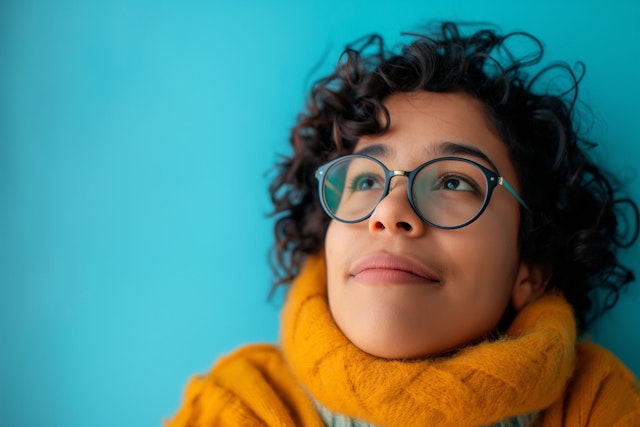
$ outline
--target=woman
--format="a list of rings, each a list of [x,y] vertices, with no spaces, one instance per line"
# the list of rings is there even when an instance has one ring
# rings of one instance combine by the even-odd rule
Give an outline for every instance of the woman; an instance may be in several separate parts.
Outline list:
[[[292,283],[282,315],[281,345],[249,345],[219,361],[208,375],[190,381],[182,408],[169,425],[354,425],[358,426],[599,425],[640,425],[640,396],[634,375],[606,350],[577,339],[596,316],[614,305],[621,288],[634,280],[632,272],[618,261],[618,250],[637,240],[638,212],[634,201],[618,197],[614,180],[586,155],[590,145],[576,133],[575,105],[579,80],[568,66],[556,65],[528,77],[526,69],[541,62],[542,47],[534,37],[524,34],[499,35],[490,29],[463,36],[455,23],[445,23],[431,36],[418,36],[398,53],[386,53],[381,37],[371,36],[358,47],[348,47],[334,72],[314,85],[307,108],[292,131],[293,155],[282,162],[270,189],[278,219],[275,228],[275,269],[279,285]],[[523,37],[539,46],[534,53],[518,58],[506,47],[512,38]],[[548,77],[556,71],[568,75],[574,84],[561,94],[551,93]],[[604,305],[597,297],[605,291]]]

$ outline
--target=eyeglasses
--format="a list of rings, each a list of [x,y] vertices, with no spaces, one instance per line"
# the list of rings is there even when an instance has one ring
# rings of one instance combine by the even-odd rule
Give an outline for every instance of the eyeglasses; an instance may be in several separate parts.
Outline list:
[[[494,189],[499,185],[504,186],[528,212],[532,211],[505,179],[493,171],[469,159],[454,157],[437,158],[422,164],[412,171],[390,170],[377,159],[365,155],[353,154],[338,158],[319,167],[316,172],[319,195],[323,209],[332,218],[345,223],[358,223],[370,217],[379,203],[389,193],[391,178],[398,176],[406,176],[408,180],[407,192],[409,201],[416,214],[424,221],[434,227],[445,229],[454,229],[463,227],[475,221],[487,207]]]

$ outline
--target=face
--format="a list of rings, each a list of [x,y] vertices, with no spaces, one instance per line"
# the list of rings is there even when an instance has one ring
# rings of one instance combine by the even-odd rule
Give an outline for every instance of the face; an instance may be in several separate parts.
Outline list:
[[[517,309],[529,300],[529,271],[518,257],[519,203],[502,185],[496,188],[484,213],[474,222],[460,229],[447,230],[435,228],[422,221],[411,207],[407,195],[407,177],[392,177],[389,193],[378,205],[368,219],[353,225],[332,220],[327,232],[325,244],[330,309],[335,322],[350,341],[366,352],[384,358],[413,358],[441,354],[481,339],[494,331],[511,301]],[[473,160],[497,172],[518,190],[516,175],[505,146],[491,126],[478,101],[464,94],[448,93],[415,92],[394,94],[385,103],[390,113],[391,127],[384,135],[362,137],[353,152],[367,152],[392,170],[411,170],[431,159],[451,155]]]

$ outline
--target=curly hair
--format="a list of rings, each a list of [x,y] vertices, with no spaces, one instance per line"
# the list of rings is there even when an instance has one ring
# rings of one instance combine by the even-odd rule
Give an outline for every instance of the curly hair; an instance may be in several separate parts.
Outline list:
[[[493,28],[478,30],[469,35],[462,34],[460,25],[446,21],[428,34],[408,34],[414,38],[395,52],[386,50],[382,36],[372,35],[347,46],[333,72],[313,84],[306,109],[298,118],[290,137],[293,154],[278,161],[269,189],[276,217],[271,262],[275,277],[274,287],[290,283],[298,273],[305,258],[321,249],[330,219],[321,208],[314,174],[318,166],[334,158],[352,152],[357,141],[364,135],[380,135],[388,129],[390,118],[383,101],[395,92],[431,91],[436,92],[463,92],[481,101],[489,118],[507,147],[521,186],[521,194],[533,213],[522,212],[519,239],[520,258],[549,268],[553,272],[547,288],[560,290],[573,307],[579,328],[584,331],[594,319],[616,304],[622,288],[634,280],[633,272],[619,261],[618,251],[634,243],[638,235],[638,207],[632,199],[620,196],[620,185],[609,173],[589,158],[588,151],[596,145],[579,135],[576,104],[579,86],[585,67],[579,62],[574,69],[565,63],[555,63],[540,69],[544,49],[540,41],[527,33],[518,32],[501,35]],[[507,44],[516,39],[533,44],[532,52],[517,57]],[[567,89],[561,92],[553,89],[559,80],[568,81]],[[526,72],[537,67],[531,76]]]

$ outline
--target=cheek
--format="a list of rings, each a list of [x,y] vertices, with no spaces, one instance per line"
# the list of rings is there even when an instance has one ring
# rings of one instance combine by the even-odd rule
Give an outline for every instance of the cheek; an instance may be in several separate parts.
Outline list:
[[[349,313],[353,311],[353,306],[348,307],[350,299],[345,287],[348,276],[346,265],[349,258],[349,241],[353,242],[353,231],[354,225],[347,225],[336,221],[332,221],[329,226],[325,238],[325,254],[327,273],[327,289],[329,308],[332,316],[344,333],[344,324],[350,325]]]
[[[448,328],[445,332],[453,339],[461,343],[473,341],[484,336],[494,330],[503,316],[510,302],[516,278],[518,264],[517,243],[517,228],[500,221],[482,221],[469,226],[453,239],[449,239],[446,246],[451,274],[446,302],[447,309],[441,316],[447,316]]]
[[[344,233],[341,233],[339,229],[341,224],[340,224],[335,221],[331,221],[327,230],[325,237],[325,253],[327,268],[330,269],[339,258],[340,260],[340,255],[336,252],[339,252],[341,248],[344,248],[344,245],[342,241],[344,238]]]
[[[455,241],[455,247],[450,247],[449,254],[459,254],[453,258],[459,265],[457,271],[466,276],[469,283],[477,282],[480,286],[477,290],[481,294],[483,290],[492,289],[497,293],[509,292],[514,285],[515,275],[519,262],[518,243],[519,215],[508,210],[498,209],[484,213],[482,217],[465,229],[461,229],[461,238]],[[487,293],[486,298],[492,297]]]
[[[331,221],[325,237],[325,254],[327,269],[327,275],[329,291],[341,275],[342,268],[348,256],[349,241],[353,241],[353,230],[355,226],[351,224],[346,224],[335,221]]]

